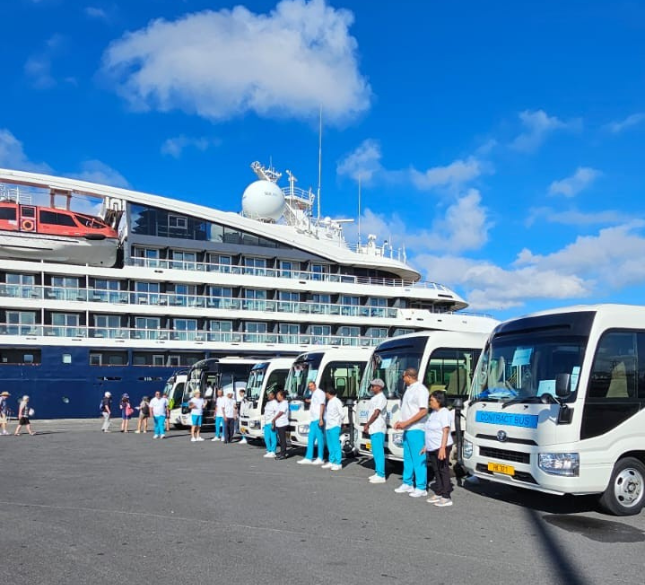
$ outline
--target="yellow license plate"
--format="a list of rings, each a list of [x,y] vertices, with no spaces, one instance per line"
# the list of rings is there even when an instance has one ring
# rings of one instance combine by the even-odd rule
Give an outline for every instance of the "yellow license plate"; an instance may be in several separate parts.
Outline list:
[[[240,431],[242,434],[246,434],[247,432],[247,428],[245,427],[240,427]]]
[[[488,471],[513,476],[515,475],[515,468],[512,466],[503,464],[488,462]]]
[[[366,449],[371,451],[371,442],[367,442],[365,445]]]

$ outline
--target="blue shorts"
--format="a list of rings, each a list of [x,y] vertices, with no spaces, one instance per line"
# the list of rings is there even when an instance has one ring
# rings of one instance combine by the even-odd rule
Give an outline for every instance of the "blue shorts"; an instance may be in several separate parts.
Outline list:
[[[193,414],[192,417],[192,425],[194,426],[201,427],[202,423],[202,415],[197,415]]]

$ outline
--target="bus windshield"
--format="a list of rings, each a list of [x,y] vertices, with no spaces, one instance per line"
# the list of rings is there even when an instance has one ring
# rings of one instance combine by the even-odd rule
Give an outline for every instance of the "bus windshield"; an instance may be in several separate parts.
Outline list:
[[[359,399],[366,399],[372,396],[369,382],[374,379],[381,378],[385,384],[384,393],[387,398],[394,399],[399,398],[403,395],[405,387],[402,377],[404,371],[408,368],[414,368],[419,370],[423,351],[417,344],[397,347],[386,347],[376,349],[367,365],[360,387]],[[424,345],[428,338],[423,338]]]
[[[246,388],[246,397],[254,401],[259,399],[268,366],[265,364],[261,364],[263,365],[254,367],[249,376]]]
[[[305,398],[309,398],[310,394],[308,387],[308,382],[312,380],[317,383],[318,373],[323,355],[321,352],[316,354],[308,354],[302,358],[293,363],[286,381],[286,391],[288,399]]]
[[[485,348],[478,363],[470,393],[470,400],[504,402],[512,400],[529,402],[540,400],[542,396],[548,394],[556,398],[556,385],[566,391],[569,400],[574,400],[584,356],[587,338],[583,336],[567,335],[554,335],[549,332],[532,331],[513,335],[507,335],[493,338]]]

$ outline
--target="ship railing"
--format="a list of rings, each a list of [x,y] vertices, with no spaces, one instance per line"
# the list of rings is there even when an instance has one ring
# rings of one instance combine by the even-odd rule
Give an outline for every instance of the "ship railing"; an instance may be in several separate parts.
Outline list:
[[[210,272],[227,274],[274,278],[285,278],[310,281],[354,284],[400,288],[413,288],[430,289],[443,292],[452,292],[450,289],[439,283],[380,277],[367,277],[345,274],[315,271],[306,271],[295,269],[246,266],[205,262],[172,260],[136,257],[132,257],[129,261],[130,266],[158,269]]]
[[[26,285],[5,285],[0,288],[0,296],[13,298],[40,299],[56,301],[148,306],[218,309],[236,311],[240,310],[273,313],[292,313],[316,315],[335,315],[347,317],[382,318],[394,319],[398,317],[398,309],[394,307],[386,307],[374,305],[363,305],[310,301],[274,300],[237,298],[226,296],[217,296],[177,293],[169,293],[120,291],[104,289],[95,289]]]
[[[355,336],[272,333],[197,330],[134,328],[123,328],[45,325],[16,325],[4,323],[0,325],[0,336],[23,336],[86,339],[106,339],[120,341],[132,340],[137,341],[173,342],[214,343],[228,343],[235,344],[244,343],[265,345],[270,344],[287,345],[338,345],[360,347],[377,345],[384,339],[367,336]]]

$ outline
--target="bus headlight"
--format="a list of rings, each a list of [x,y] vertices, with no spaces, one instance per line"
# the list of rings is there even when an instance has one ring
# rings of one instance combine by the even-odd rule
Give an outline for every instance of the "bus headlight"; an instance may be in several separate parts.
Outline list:
[[[253,420],[249,421],[249,428],[256,429],[260,429],[261,425],[261,422],[257,420]]]
[[[548,474],[571,477],[575,477],[579,475],[579,466],[580,462],[578,453],[539,453],[538,458],[538,467]]]
[[[302,435],[307,435],[309,432],[309,425],[301,425],[299,426],[298,427],[298,433]]]
[[[396,433],[392,435],[392,440],[394,445],[400,448],[403,444],[403,433]]]
[[[473,453],[473,443],[470,441],[464,439],[463,444],[463,456],[465,459],[469,459],[472,457]]]

